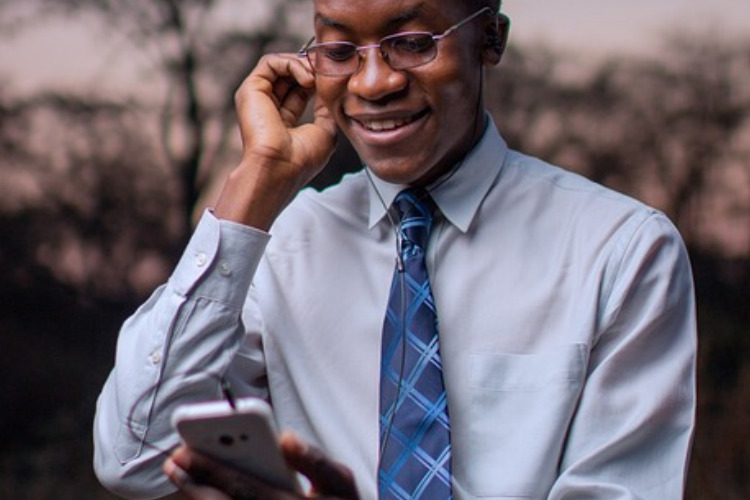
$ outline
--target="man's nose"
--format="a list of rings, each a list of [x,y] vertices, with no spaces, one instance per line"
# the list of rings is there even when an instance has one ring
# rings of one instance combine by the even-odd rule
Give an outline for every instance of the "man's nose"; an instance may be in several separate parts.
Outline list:
[[[389,95],[403,90],[408,83],[408,76],[402,71],[393,70],[386,60],[379,47],[369,47],[360,53],[361,60],[359,70],[349,78],[348,90],[366,100],[376,101],[384,98]]]

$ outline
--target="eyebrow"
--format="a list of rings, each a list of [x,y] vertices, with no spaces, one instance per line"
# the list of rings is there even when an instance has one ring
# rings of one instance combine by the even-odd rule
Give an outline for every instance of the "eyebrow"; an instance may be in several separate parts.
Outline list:
[[[386,31],[392,31],[409,22],[422,16],[425,10],[424,3],[420,3],[406,11],[388,20],[382,28]],[[331,28],[351,34],[355,32],[353,28],[332,18],[316,13],[314,19],[314,23],[323,27]]]

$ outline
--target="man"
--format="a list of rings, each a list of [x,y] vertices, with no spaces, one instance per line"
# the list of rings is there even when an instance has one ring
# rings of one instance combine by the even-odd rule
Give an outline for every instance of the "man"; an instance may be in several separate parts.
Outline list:
[[[174,275],[126,322],[120,335],[116,365],[100,396],[95,427],[97,472],[104,485],[125,496],[149,498],[170,493],[174,488],[161,469],[192,498],[274,497],[277,493],[256,478],[247,478],[181,447],[164,463],[164,457],[180,443],[168,420],[176,404],[219,397],[213,373],[230,381],[236,396],[259,396],[271,401],[279,428],[294,431],[280,442],[290,465],[309,478],[316,496],[383,498],[682,498],[694,421],[695,323],[691,276],[687,256],[677,232],[662,214],[633,200],[507,148],[482,106],[482,69],[500,62],[509,25],[496,2],[435,0],[315,0],[315,38],[300,55],[269,55],[260,62],[235,95],[244,153],[214,207],[204,215]],[[367,167],[320,194],[299,189],[318,173],[332,153],[337,128],[349,138]],[[315,98],[314,123],[297,123],[308,101]],[[429,396],[417,391],[429,371]]]

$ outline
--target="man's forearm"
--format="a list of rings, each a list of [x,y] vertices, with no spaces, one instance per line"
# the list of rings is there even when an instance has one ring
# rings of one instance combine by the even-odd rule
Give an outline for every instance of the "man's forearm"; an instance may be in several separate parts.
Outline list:
[[[106,486],[121,494],[146,498],[157,492],[171,489],[161,471],[163,453],[179,443],[170,423],[171,411],[181,402],[204,400],[218,397],[218,378],[226,372],[234,357],[244,333],[240,316],[250,282],[267,240],[267,234],[225,224],[207,214],[202,221],[169,282],[156,291],[123,326],[118,340],[116,364],[103,390],[98,405],[95,432],[97,474]]]

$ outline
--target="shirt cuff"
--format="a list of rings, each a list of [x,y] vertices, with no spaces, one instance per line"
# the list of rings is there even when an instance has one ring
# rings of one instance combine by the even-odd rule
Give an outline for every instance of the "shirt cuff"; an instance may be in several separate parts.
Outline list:
[[[244,303],[250,284],[270,237],[268,233],[251,227],[216,218],[210,210],[205,210],[170,280],[170,284],[178,294],[185,296],[193,295],[220,302],[239,309]]]

